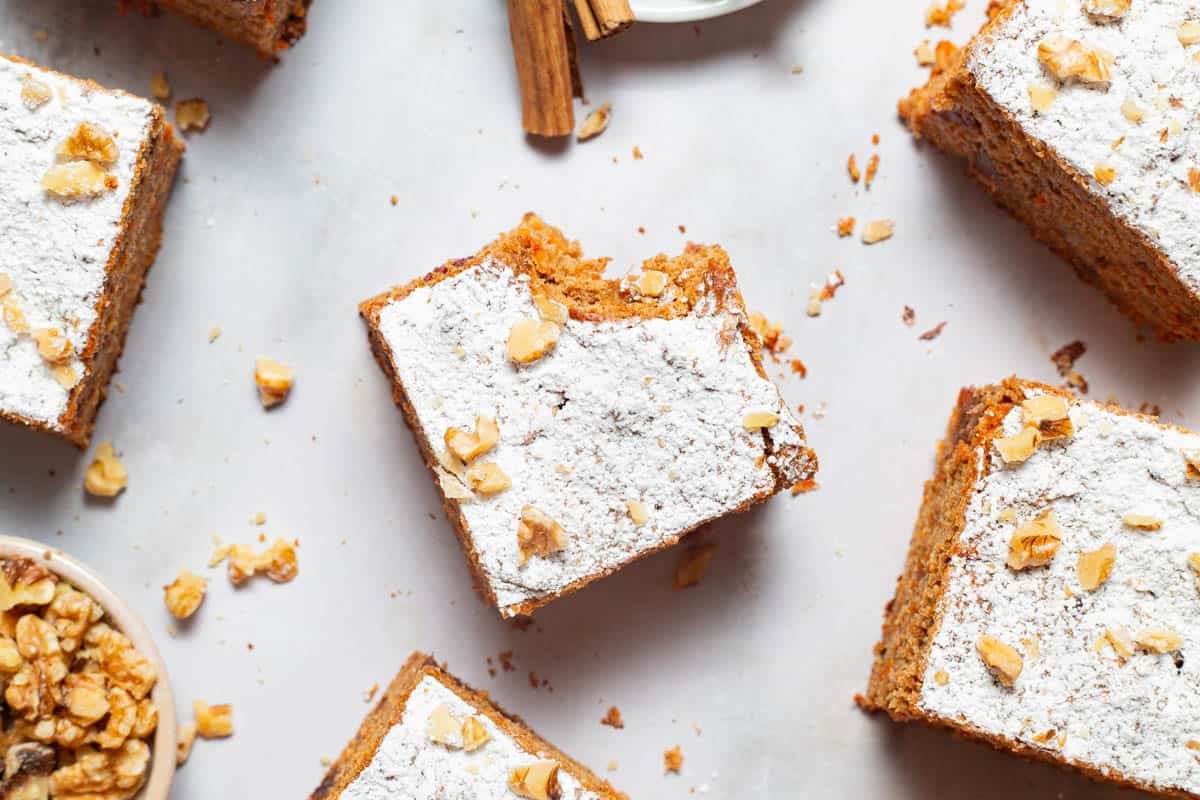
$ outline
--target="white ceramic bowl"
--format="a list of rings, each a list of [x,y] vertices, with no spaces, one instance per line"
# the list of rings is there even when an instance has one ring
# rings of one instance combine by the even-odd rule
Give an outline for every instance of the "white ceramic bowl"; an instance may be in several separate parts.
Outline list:
[[[631,6],[636,20],[651,22],[682,22],[706,19],[730,13],[747,8],[763,0],[631,0]]]
[[[174,702],[165,666],[148,630],[135,612],[103,583],[96,573],[89,568],[62,553],[36,541],[0,535],[0,557],[26,557],[36,561],[97,601],[104,610],[114,627],[126,635],[141,654],[154,664],[158,673],[158,679],[151,696],[158,709],[158,724],[152,747],[150,770],[147,781],[134,800],[167,800],[176,767],[176,724]]]

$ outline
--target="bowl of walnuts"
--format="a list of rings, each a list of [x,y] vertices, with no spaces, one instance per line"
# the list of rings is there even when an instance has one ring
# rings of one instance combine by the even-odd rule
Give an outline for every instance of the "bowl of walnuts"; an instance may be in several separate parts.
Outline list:
[[[4,756],[0,799],[47,800],[54,798],[102,798],[106,800],[166,800],[175,771],[176,733],[174,706],[164,665],[147,629],[132,609],[84,565],[35,541],[0,535],[0,719],[0,755]]]

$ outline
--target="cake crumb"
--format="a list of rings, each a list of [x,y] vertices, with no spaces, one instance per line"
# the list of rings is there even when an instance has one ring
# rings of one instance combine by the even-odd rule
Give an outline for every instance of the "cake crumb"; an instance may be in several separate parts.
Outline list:
[[[284,402],[289,395],[294,383],[294,374],[291,368],[277,361],[268,358],[260,357],[256,359],[254,376],[263,408],[271,408]]]
[[[213,325],[210,329],[208,333],[208,341],[210,344],[215,342],[220,336],[222,331],[220,327]]]
[[[211,115],[207,101],[201,98],[190,98],[176,103],[175,114],[177,124],[181,131],[205,131],[210,121]]]
[[[617,761],[615,759],[608,761],[607,767],[608,771],[617,771],[619,766]]]
[[[683,757],[680,745],[675,745],[674,747],[665,751],[663,755],[664,761],[664,768],[666,772],[680,774],[683,762]]]
[[[868,161],[864,178],[864,184],[865,188],[870,188],[877,174],[880,161],[880,156],[877,154],[872,154]]]
[[[947,324],[947,321],[942,321],[930,329],[920,334],[918,339],[924,341],[931,341],[939,337]]]
[[[777,322],[772,322],[763,314],[759,312],[751,312],[748,316],[750,324],[761,340],[763,349],[769,354],[774,362],[778,363],[780,360],[778,356],[789,348],[792,342],[790,338],[784,335],[782,325]]]
[[[379,689],[379,684],[376,682],[371,685],[364,693],[364,703],[371,703],[374,699]]]
[[[801,379],[806,378],[808,373],[806,365],[799,359],[791,359],[790,363],[791,373],[799,375]]]
[[[166,75],[163,71],[159,71],[152,74],[150,81],[150,87],[152,96],[159,100],[165,100],[169,99],[172,90]]]
[[[398,204],[398,195],[392,194],[389,199],[390,205],[395,206]]]
[[[625,727],[620,710],[615,706],[611,706],[601,720],[601,724],[617,729],[622,729]]]
[[[809,478],[796,482],[791,488],[791,494],[794,496],[811,492],[819,488],[819,484],[813,479]]]
[[[966,7],[965,0],[947,0],[944,6],[939,6],[936,2],[926,11],[925,24],[927,28],[937,26],[951,28],[954,15]]]
[[[675,571],[673,585],[675,589],[683,589],[698,585],[705,575],[711,564],[716,545],[710,541],[687,548],[682,555]]]
[[[932,43],[928,39],[923,41],[915,48],[913,52],[919,66],[932,66],[935,62],[935,52]]]
[[[858,183],[861,178],[861,173],[857,165],[855,154],[851,153],[848,158],[847,165],[847,170],[853,183]]]
[[[855,217],[844,217],[838,219],[836,227],[837,235],[842,238],[853,235],[856,221]]]
[[[333,764],[333,760],[330,756],[324,755],[320,757],[319,762],[323,767],[328,767]]]
[[[915,310],[909,306],[905,305],[902,312],[901,319],[906,326],[911,327],[915,321]]]
[[[590,112],[583,121],[576,136],[577,142],[584,142],[597,137],[607,129],[611,116],[611,104],[606,102]]]
[[[1089,388],[1087,380],[1074,369],[1076,361],[1086,353],[1087,347],[1085,343],[1079,340],[1075,340],[1061,347],[1050,356],[1050,360],[1054,363],[1060,377],[1064,379],[1066,385],[1076,389],[1086,395]]]
[[[863,244],[872,245],[891,238],[894,234],[895,223],[892,220],[884,219],[869,222],[864,226],[861,237]]]
[[[644,157],[642,152],[639,147],[635,145],[632,151],[632,157],[636,160],[643,160]]]

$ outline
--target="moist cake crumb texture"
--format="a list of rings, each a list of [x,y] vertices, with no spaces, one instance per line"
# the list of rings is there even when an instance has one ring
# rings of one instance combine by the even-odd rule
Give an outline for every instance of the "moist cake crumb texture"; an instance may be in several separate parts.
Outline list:
[[[152,103],[124,93],[106,91],[30,65],[0,57],[0,151],[4,160],[0,180],[0,275],[7,278],[8,291],[2,302],[19,309],[28,330],[57,329],[69,343],[71,356],[66,364],[54,364],[38,351],[38,342],[11,319],[0,321],[0,412],[35,421],[57,432],[64,430],[60,418],[68,409],[70,387],[82,378],[90,335],[97,320],[97,305],[105,291],[106,268],[122,227],[122,218],[132,188],[139,155],[154,122]],[[62,162],[58,149],[83,123],[91,123],[110,134],[117,147],[116,160],[103,169],[116,179],[116,187],[92,197],[66,202],[43,189],[43,175]],[[25,92],[34,99],[27,103],[21,95],[29,76],[49,93]],[[73,370],[69,381],[64,370]]]

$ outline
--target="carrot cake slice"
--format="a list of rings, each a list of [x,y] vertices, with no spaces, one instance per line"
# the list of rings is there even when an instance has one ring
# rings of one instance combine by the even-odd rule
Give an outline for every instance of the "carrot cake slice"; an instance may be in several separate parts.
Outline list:
[[[1194,232],[1200,227],[1200,18],[1200,7],[1192,0],[1008,0],[965,48],[934,70],[931,80],[899,105],[914,134],[967,161],[970,174],[990,191],[996,200],[1075,267],[1080,277],[1102,289],[1125,313],[1166,340],[1200,340],[1200,245]]]
[[[926,722],[1014,753],[1079,769],[1094,778],[1172,797],[1200,797],[1200,648],[1200,588],[1200,435],[1112,406],[1079,400],[1064,390],[1011,378],[998,385],[962,390],[940,450],[934,478],[927,483],[905,570],[886,615],[864,706],[885,711],[896,719]]]
[[[361,304],[376,358],[393,381],[394,395],[443,494],[444,505],[472,565],[480,589],[505,617],[527,613],[640,557],[673,544],[700,525],[752,505],[813,475],[818,465],[802,431],[762,369],[759,339],[751,328],[725,251],[693,244],[678,258],[659,256],[622,281],[602,277],[608,259],[583,260],[578,246],[531,214],[519,226],[472,257],[451,262],[419,279]]]
[[[142,0],[144,5],[158,5],[187,17],[197,24],[214,29],[232,40],[252,46],[263,54],[272,55],[291,48],[306,32],[308,10],[313,0],[155,0],[151,3]]]
[[[0,55],[0,346],[0,418],[50,432],[85,446],[118,356],[146,274],[159,248],[164,209],[184,146],[174,134],[162,108],[146,100]]]
[[[519,719],[498,708],[484,693],[472,690],[442,670],[424,653],[413,653],[309,800],[481,800],[485,798],[527,798],[531,800],[617,800],[624,797],[586,768],[538,736]]]

